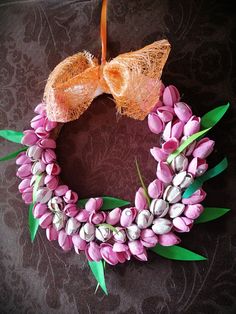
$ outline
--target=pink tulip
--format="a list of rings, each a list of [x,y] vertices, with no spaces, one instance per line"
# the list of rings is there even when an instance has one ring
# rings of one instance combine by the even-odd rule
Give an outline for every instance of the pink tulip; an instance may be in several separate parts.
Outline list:
[[[158,238],[154,232],[152,231],[154,230],[149,229],[145,229],[141,231],[141,236],[140,234],[141,244],[142,242],[143,246],[147,247],[151,248],[149,247],[154,247],[158,242]]]
[[[184,215],[188,218],[193,219],[197,219],[201,214],[204,210],[204,207],[200,204],[193,204],[195,205],[190,205],[186,206],[184,213]]]
[[[77,193],[72,191],[73,190],[68,190],[63,198],[65,202],[69,204],[72,203],[76,203],[78,201],[78,197]]]
[[[170,154],[177,149],[179,145],[179,141],[175,138],[170,138],[170,139],[166,141],[166,142],[162,144],[162,149],[164,153],[169,154]]]
[[[22,198],[26,205],[27,204],[31,204],[33,200],[33,191],[32,187],[27,187],[29,188],[26,188],[22,194]]]
[[[113,248],[111,244],[106,243],[102,243],[100,246],[100,252],[102,257],[107,263],[111,265],[115,265],[119,262],[118,259],[116,252],[113,251]]]
[[[131,254],[127,245],[125,244],[118,243],[114,243],[113,247],[113,251],[116,252],[116,253],[118,260],[119,263],[123,263],[127,260],[130,260],[131,256]]]
[[[33,129],[36,129],[40,127],[43,127],[45,121],[45,117],[41,115],[39,115],[35,116],[31,121],[30,124]]]
[[[179,92],[175,86],[171,85],[169,85],[164,89],[163,96],[163,103],[167,106],[171,106],[172,108],[174,104],[180,100],[180,97]]]
[[[68,251],[71,250],[73,244],[72,243],[72,237],[68,235],[67,234],[64,229],[63,229],[59,231],[58,238],[58,242],[60,246],[64,251]]]
[[[172,120],[174,115],[174,111],[172,107],[166,106],[160,106],[162,107],[158,107],[156,111],[159,118],[165,123],[166,123]]]
[[[77,254],[81,253],[80,252],[80,251],[84,251],[85,250],[87,246],[87,242],[81,238],[78,234],[76,234],[72,236],[72,242],[74,246],[74,248]]]
[[[106,213],[101,211],[100,212],[92,211],[94,212],[90,212],[89,222],[94,224],[95,225],[100,224],[105,222],[106,218]]]
[[[193,142],[187,146],[187,147],[183,152],[184,155],[187,156],[191,156],[194,149],[196,145],[196,141]],[[180,145],[184,143],[187,140],[188,136],[184,136],[181,138]]]
[[[69,204],[65,205],[65,206],[63,210],[65,214],[69,217],[75,217],[79,213],[77,208],[75,204]]]
[[[148,193],[151,198],[160,198],[162,195],[164,190],[164,186],[163,182],[157,179],[156,179],[150,183],[148,187]]]
[[[41,204],[46,203],[51,199],[52,195],[52,191],[50,190],[46,187],[42,187],[38,189],[36,193],[36,201],[41,203],[43,203]]]
[[[150,113],[148,116],[148,124],[149,128],[153,133],[158,134],[162,132],[164,126],[162,120],[160,119],[156,113]]]
[[[91,213],[86,210],[81,210],[75,218],[79,221],[82,222],[87,222],[89,218],[90,214]]]
[[[32,145],[34,146],[30,146],[27,150],[27,152],[28,158],[29,156],[31,160],[34,161],[39,160],[41,157],[43,149],[41,148],[37,145]]]
[[[33,175],[38,175],[44,172],[46,167],[46,165],[40,160],[39,160],[35,162],[34,163],[32,166],[31,171]]]
[[[200,176],[205,173],[208,168],[208,163],[207,165],[206,160],[196,157],[192,159],[188,166],[188,172],[192,174],[192,175],[197,177]]]
[[[56,144],[55,140],[48,138],[43,138],[45,139],[40,139],[38,142],[39,147],[46,149],[54,149],[56,148]]]
[[[54,129],[57,125],[57,122],[48,120],[48,118],[45,119],[44,127],[47,132],[49,132]]]
[[[31,165],[31,159],[27,156],[25,152],[20,152],[22,153],[18,154],[16,161],[17,166],[18,165],[28,164],[30,163]]]
[[[46,170],[47,174],[55,176],[56,175],[60,174],[61,170],[60,166],[56,163],[51,163],[46,166]]]
[[[32,181],[28,178],[25,179],[24,178],[18,186],[19,192],[22,193],[24,192],[24,190],[30,187],[30,181]]]
[[[168,122],[166,125],[162,135],[164,140],[166,141],[173,137],[177,139],[178,139],[182,136],[184,124],[185,123],[181,121],[177,119],[178,120]]]
[[[173,233],[174,232],[170,232],[162,235],[159,235],[159,244],[163,246],[171,246],[179,244],[181,241],[182,240]]]
[[[25,164],[21,165],[18,169],[16,173],[17,176],[22,179],[26,178],[32,174],[31,171],[31,164]]]
[[[203,159],[207,158],[212,152],[214,148],[215,143],[214,141],[209,139],[210,138],[202,138],[197,144],[193,152],[193,156],[196,157]]]
[[[106,221],[108,224],[115,225],[119,222],[121,215],[121,210],[120,208],[116,208],[112,210],[113,211],[108,212],[107,216]]]
[[[69,189],[67,185],[59,185],[55,190],[54,192],[56,196],[64,196]]]
[[[200,126],[201,118],[196,116],[192,116],[185,125],[184,127],[184,131],[183,131],[185,136],[190,136],[198,132],[199,132],[200,128]]]
[[[53,150],[49,148],[47,149],[46,149],[42,152],[42,156],[41,157],[42,161],[46,164],[50,164],[56,161],[56,155],[54,151],[55,150]]]
[[[32,212],[34,217],[35,218],[37,219],[42,217],[47,211],[47,206],[46,204],[36,203],[33,208]]]
[[[160,161],[166,161],[168,157],[168,154],[164,152],[161,148],[157,147],[152,147],[154,148],[150,149],[150,152],[152,156],[153,156],[155,160],[159,162]]]
[[[59,180],[58,176],[46,175],[45,179],[44,180],[45,185],[51,190],[55,190],[58,186]]]
[[[85,209],[90,212],[97,211],[102,207],[103,202],[102,198],[91,198],[86,202],[85,207]]]
[[[147,252],[145,248],[143,248],[143,252],[140,254],[134,256],[135,258],[141,261],[147,261],[148,260],[147,256]]]
[[[200,203],[204,200],[206,196],[206,192],[202,189],[199,189],[193,193],[189,198],[184,198],[182,199],[182,203],[188,205],[193,205],[199,203]]]
[[[86,254],[88,260],[91,261],[100,261],[102,258],[100,251],[100,246],[96,243],[92,241],[87,245],[87,246],[85,250],[85,254]]]
[[[21,141],[21,144],[28,146],[32,146],[32,145],[36,144],[36,143],[39,139],[35,133],[34,130],[27,130],[23,132],[24,134],[24,135]]]
[[[117,227],[116,228],[116,232],[113,231],[113,237],[116,242],[120,243],[124,243],[126,240],[126,235],[125,228]]]
[[[144,189],[141,186],[136,193],[135,196],[135,206],[137,210],[141,210],[149,208],[148,207],[147,199],[145,193]]]
[[[46,230],[46,236],[49,241],[58,240],[58,231],[51,225],[47,227]]]
[[[144,249],[143,245],[140,240],[137,240],[133,241],[129,241],[128,244],[129,249],[132,255],[139,255],[143,253]]]
[[[35,134],[39,137],[37,138],[44,139],[49,137],[49,133],[43,128],[45,127],[40,127],[36,129],[35,132]]]
[[[167,163],[161,161],[158,163],[157,170],[156,174],[158,179],[167,184],[171,182],[173,177],[173,173],[171,169]]]
[[[184,122],[186,122],[190,119],[192,115],[192,111],[191,109],[186,103],[182,102],[178,102],[174,104],[174,109],[175,113],[179,119],[180,120]]]
[[[126,208],[122,211],[120,219],[120,223],[122,227],[129,227],[132,223],[136,217],[137,213],[137,212],[136,208],[132,207],[130,208]]]
[[[51,225],[53,217],[53,214],[50,212],[48,211],[42,215],[39,219],[39,223],[42,228],[45,229],[50,225]]]
[[[173,219],[173,223],[174,229],[178,232],[182,233],[183,232],[189,232],[193,224],[193,220],[186,217],[177,217]]]
[[[46,116],[46,108],[44,103],[39,103],[41,104],[38,104],[34,110],[34,112],[43,116]]]

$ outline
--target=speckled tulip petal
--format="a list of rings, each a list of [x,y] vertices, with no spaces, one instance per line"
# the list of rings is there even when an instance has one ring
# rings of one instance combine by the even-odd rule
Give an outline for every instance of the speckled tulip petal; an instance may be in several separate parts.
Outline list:
[[[204,211],[195,221],[195,223],[203,223],[211,221],[221,217],[230,211],[230,209],[228,208],[222,208],[210,207],[206,207],[205,209],[204,207]]]

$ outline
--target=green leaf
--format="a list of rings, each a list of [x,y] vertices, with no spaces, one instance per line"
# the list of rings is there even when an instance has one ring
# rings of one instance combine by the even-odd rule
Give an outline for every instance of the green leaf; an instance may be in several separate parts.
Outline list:
[[[92,261],[94,262],[88,261],[88,263],[93,274],[98,283],[102,289],[105,293],[107,296],[108,294],[105,281],[104,269],[104,265],[102,260],[98,262]]]
[[[35,181],[33,189],[33,203],[30,204],[29,209],[29,214],[28,221],[30,233],[31,241],[33,242],[35,238],[39,225],[39,220],[35,218],[34,217],[32,212],[34,205],[36,201],[36,193],[38,189],[39,183],[42,176],[43,175],[38,175]]]
[[[225,105],[223,105],[216,108],[210,111],[204,115],[201,119],[201,126],[203,129],[207,128],[211,128],[216,124],[217,124],[220,119],[222,118],[229,108],[230,104],[228,103]]]
[[[21,141],[24,135],[22,132],[19,132],[11,130],[0,130],[0,137],[1,137],[9,141],[16,143],[21,143]]]
[[[203,223],[211,221],[216,219],[219,218],[224,215],[231,210],[228,208],[223,208],[207,207],[208,208],[204,208],[204,212],[195,220],[195,223]]]
[[[13,159],[18,156],[19,153],[24,151],[27,150],[27,147],[25,147],[17,151],[11,153],[7,155],[0,158],[0,161],[4,161],[8,160]]]
[[[101,210],[108,210],[113,209],[117,207],[121,207],[129,205],[131,203],[128,201],[112,197],[106,196],[100,198],[104,199],[103,200],[103,204],[101,208]],[[86,203],[89,199],[90,198],[85,198],[87,199],[80,199],[78,202],[78,206],[79,204],[80,208],[84,208]]]
[[[145,194],[145,196],[149,205],[151,204],[151,201],[149,197],[148,192],[143,180],[140,169],[138,163],[137,158],[135,158],[135,162],[137,171],[139,178],[140,181]]]
[[[162,246],[158,244],[158,245],[153,248],[151,248],[152,251],[161,256],[168,259],[186,261],[199,261],[206,260],[206,258],[202,256],[184,248],[179,246],[172,246],[166,247],[168,246]]]
[[[224,158],[223,160],[214,167],[195,180],[185,191],[182,197],[183,198],[188,198],[203,185],[204,182],[218,175],[222,172],[227,168],[228,164],[227,158]]]

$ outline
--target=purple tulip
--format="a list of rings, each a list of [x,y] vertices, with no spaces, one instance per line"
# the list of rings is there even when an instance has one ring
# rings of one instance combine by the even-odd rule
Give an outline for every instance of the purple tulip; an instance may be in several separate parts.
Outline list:
[[[158,242],[158,238],[156,234],[152,231],[154,230],[149,229],[145,229],[141,231],[141,235],[140,236],[141,242],[143,245],[144,246],[149,248],[152,247],[156,246]]]
[[[175,231],[180,232],[178,233],[189,232],[193,224],[193,220],[186,217],[177,217],[173,219],[173,224]]]
[[[94,224],[95,225],[100,224],[105,222],[106,218],[106,213],[101,211],[100,212],[92,211],[94,212],[90,212],[89,222]]]
[[[150,113],[148,116],[148,124],[149,128],[153,133],[158,134],[162,132],[164,125],[162,121],[158,116],[156,113]]]
[[[56,155],[54,151],[54,150],[47,148],[49,149],[45,149],[42,153],[42,156],[41,157],[42,161],[46,164],[50,164],[56,161]]]
[[[75,217],[79,213],[77,208],[75,204],[69,204],[65,205],[65,206],[63,210],[65,214],[69,217]]]
[[[46,230],[46,236],[49,241],[58,240],[58,231],[51,225],[47,227]]]
[[[161,120],[165,123],[166,123],[172,120],[174,115],[174,111],[172,107],[166,106],[160,106],[162,107],[158,107],[156,111],[157,113],[157,114]]]
[[[164,186],[163,182],[158,179],[156,179],[150,183],[148,187],[148,193],[151,198],[160,198],[162,195],[164,190]]]
[[[90,212],[97,211],[102,207],[103,202],[102,198],[91,198],[86,202],[85,207],[85,209]]]
[[[201,214],[204,210],[204,207],[200,204],[193,204],[195,205],[190,205],[186,206],[184,213],[184,215],[188,218],[193,219],[197,219]]]
[[[71,250],[71,249],[73,245],[72,241],[72,237],[66,234],[65,230],[63,229],[59,231],[58,238],[58,242],[60,246],[64,251],[68,251]]]
[[[201,118],[196,116],[192,116],[185,125],[184,127],[184,131],[183,132],[185,136],[190,136],[198,132],[199,132],[200,128],[200,126]]]
[[[208,163],[207,165],[206,160],[205,160],[197,157],[193,158],[189,164],[188,168],[188,172],[192,174],[192,175],[197,177],[200,176],[205,173],[208,168]]]
[[[137,212],[136,208],[132,207],[130,208],[126,208],[122,211],[120,219],[120,223],[122,227],[126,227],[130,226],[136,217],[137,213]]]
[[[171,246],[179,244],[181,241],[182,240],[173,233],[174,232],[170,232],[162,235],[159,235],[159,244],[163,246]]]
[[[204,200],[206,196],[206,192],[202,189],[198,189],[197,191],[192,194],[189,198],[184,198],[182,199],[182,203],[188,205],[193,205],[199,203],[200,203]]]
[[[18,169],[16,173],[17,176],[22,179],[26,178],[32,174],[31,171],[31,164],[25,164],[21,165]]]
[[[32,187],[27,187],[29,188],[26,188],[22,194],[22,198],[26,205],[27,204],[31,204],[33,200],[33,191]]]
[[[32,145],[36,144],[39,139],[35,133],[34,130],[27,130],[23,132],[24,134],[24,135],[21,141],[21,144],[28,146],[32,146]]]
[[[47,175],[44,180],[45,185],[51,190],[55,190],[58,186],[59,182],[59,180],[58,176]]]
[[[170,138],[170,139],[166,141],[166,142],[162,144],[162,149],[164,153],[169,154],[170,154],[177,149],[179,145],[179,141],[175,138]]]
[[[113,211],[108,212],[106,220],[107,223],[111,225],[115,225],[119,222],[121,214],[121,210],[120,208],[116,208],[112,210]]]
[[[152,156],[153,156],[155,160],[159,162],[160,161],[166,161],[168,157],[168,154],[164,152],[161,148],[157,147],[152,147],[154,148],[150,149],[150,152]]]
[[[193,152],[193,156],[196,157],[203,159],[207,158],[212,152],[214,148],[215,143],[214,141],[209,139],[210,138],[202,138],[197,144]]]
[[[72,203],[76,203],[78,201],[78,197],[77,193],[72,191],[73,190],[68,190],[63,198],[65,202],[69,204]]]
[[[39,127],[35,130],[35,134],[39,137],[37,138],[44,139],[49,137],[49,133],[43,128],[45,127]]]
[[[46,204],[36,203],[33,208],[32,212],[34,217],[35,218],[37,219],[42,217],[47,211],[47,206]]]
[[[139,255],[143,253],[144,249],[143,245],[140,240],[137,240],[133,241],[129,241],[128,244],[129,249],[132,255]]]
[[[56,148],[56,144],[55,140],[54,140],[50,138],[46,138],[44,139],[40,139],[38,142],[39,147],[43,148],[44,149],[54,149]]]
[[[179,119],[180,120],[184,122],[186,122],[190,119],[192,115],[192,111],[191,109],[186,103],[182,102],[178,102],[174,104],[174,109],[175,113]]]
[[[179,102],[180,98],[180,96],[179,92],[175,86],[171,85],[169,85],[164,89],[163,96],[163,103],[167,106],[173,107],[176,102]]]
[[[23,191],[28,188],[29,186],[30,188],[30,181],[32,181],[28,178],[25,179],[24,178],[18,186],[19,192],[21,193],[25,192]]]
[[[87,222],[89,218],[90,214],[91,213],[86,210],[81,210],[75,218],[79,221],[82,222]]]
[[[111,244],[106,243],[102,243],[100,246],[100,252],[102,257],[107,263],[111,265],[115,265],[119,262],[118,259],[116,252],[113,251],[113,248]]]
[[[85,250],[85,254],[86,254],[88,260],[91,261],[97,261],[97,262],[101,260],[102,258],[100,251],[100,246],[96,243],[92,241],[93,242],[90,242],[87,246]]]
[[[158,163],[157,170],[156,174],[158,179],[167,184],[171,182],[173,177],[173,173],[171,169],[167,163],[161,161]]]
[[[53,214],[50,212],[48,211],[42,215],[39,219],[39,225],[44,229],[45,229],[51,225],[53,217]]]
[[[20,152],[22,153],[18,154],[16,161],[17,166],[18,165],[28,164],[30,163],[31,165],[31,159],[27,156],[25,152]]]
[[[56,196],[64,196],[69,189],[67,185],[59,185],[55,190],[54,192]]]
[[[144,190],[141,186],[136,193],[135,196],[135,206],[137,210],[141,210],[149,208],[148,207],[148,205],[146,195]]]
[[[41,115],[39,115],[35,116],[31,121],[30,124],[32,128],[36,130],[37,128],[42,127],[43,127],[45,121],[45,117]]]
[[[72,242],[74,246],[74,248],[77,254],[81,253],[80,252],[80,251],[84,251],[85,250],[87,246],[87,242],[81,238],[78,234],[76,234],[72,236]]]

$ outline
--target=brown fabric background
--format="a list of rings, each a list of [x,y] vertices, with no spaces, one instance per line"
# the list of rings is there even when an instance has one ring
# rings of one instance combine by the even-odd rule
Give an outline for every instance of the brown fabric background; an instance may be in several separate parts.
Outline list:
[[[231,164],[226,173],[206,184],[208,195],[205,205],[231,207],[233,211],[219,221],[195,226],[191,233],[182,235],[182,245],[208,257],[208,262],[191,263],[165,260],[151,253],[148,264],[135,261],[115,267],[107,267],[106,277],[109,294],[107,298],[100,290],[94,296],[95,282],[83,256],[62,252],[58,245],[47,241],[43,230],[39,231],[34,244],[30,243],[27,222],[27,207],[23,203],[17,189],[19,181],[15,176],[16,167],[13,161],[1,163],[0,168],[1,177],[0,226],[0,313],[130,313],[236,313],[236,240],[235,231],[236,213],[235,202],[236,198],[235,149],[236,138],[235,117],[236,16],[232,1],[199,1],[110,0],[108,7],[108,57],[111,58],[122,52],[134,50],[161,38],[168,38],[172,45],[172,51],[164,71],[163,80],[166,84],[174,83],[180,90],[184,101],[191,105],[195,114],[200,115],[216,106],[230,101],[232,105],[224,120],[209,135],[216,140],[216,151],[210,159],[212,165],[226,154]],[[47,76],[57,63],[67,56],[85,48],[96,55],[100,54],[99,26],[101,1],[36,1],[11,1],[0,1],[0,128],[20,130],[27,128],[35,106],[41,99]],[[108,96],[100,96],[80,120],[65,125],[60,134],[57,151],[63,170],[62,179],[79,193],[79,197],[96,196],[107,194],[132,200],[139,184],[133,158],[138,158],[146,182],[155,178],[155,163],[150,156],[149,149],[159,142],[159,138],[148,131],[147,123],[116,116],[114,105]],[[18,146],[1,140],[1,155],[14,150]]]

